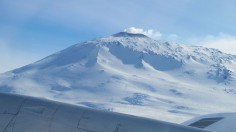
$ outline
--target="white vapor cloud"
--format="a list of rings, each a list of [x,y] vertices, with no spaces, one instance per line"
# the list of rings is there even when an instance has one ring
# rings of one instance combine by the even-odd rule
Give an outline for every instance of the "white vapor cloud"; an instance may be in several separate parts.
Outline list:
[[[214,48],[226,53],[236,55],[236,36],[234,36],[224,33],[220,33],[217,35],[208,35],[204,37],[200,38],[186,38],[188,39],[181,38],[176,34],[163,34],[159,32],[152,29],[145,30],[141,28],[131,27],[124,30],[126,32],[136,34],[143,34],[151,38],[155,39],[159,39],[167,41],[175,42],[179,43],[179,40],[186,40],[185,42],[192,44],[193,44],[210,48]]]
[[[220,34],[216,36],[210,35],[209,35],[202,40],[198,42],[199,45],[210,48],[214,48],[219,49],[219,50],[224,52],[227,53],[236,55],[236,36],[233,36],[228,34],[222,33],[218,33]]]
[[[159,32],[152,29],[145,30],[141,28],[131,27],[126,29],[125,28],[124,32],[136,34],[143,34],[151,38],[156,39],[160,39],[162,36],[163,35]]]

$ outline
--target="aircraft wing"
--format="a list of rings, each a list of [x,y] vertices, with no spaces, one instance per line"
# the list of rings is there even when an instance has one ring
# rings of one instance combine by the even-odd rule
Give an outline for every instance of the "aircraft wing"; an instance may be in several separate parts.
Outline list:
[[[44,99],[25,96],[19,95],[0,93],[0,132],[206,132],[208,131],[187,126],[150,119],[112,112],[102,111],[91,109],[73,105],[52,101]]]
[[[236,113],[219,113],[215,114],[211,114],[198,117],[195,118],[190,120],[183,123],[181,124],[188,126],[199,128],[206,130],[217,132],[231,132],[236,130]]]

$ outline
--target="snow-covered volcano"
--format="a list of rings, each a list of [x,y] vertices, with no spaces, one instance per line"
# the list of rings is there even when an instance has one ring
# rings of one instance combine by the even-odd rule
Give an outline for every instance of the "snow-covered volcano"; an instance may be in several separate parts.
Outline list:
[[[114,111],[174,122],[180,122],[197,115],[210,113],[236,111],[236,56],[223,53],[219,50],[193,46],[181,45],[153,40],[142,34],[133,34],[122,32],[117,34],[110,36],[77,44],[34,63],[23,67],[0,75],[0,92],[7,92],[42,97],[76,104],[99,109]]]

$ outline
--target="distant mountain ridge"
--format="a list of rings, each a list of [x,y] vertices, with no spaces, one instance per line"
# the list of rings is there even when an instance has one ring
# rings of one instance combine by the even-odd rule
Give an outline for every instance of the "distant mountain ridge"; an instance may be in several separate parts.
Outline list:
[[[6,92],[36,96],[72,103],[89,107],[132,114],[176,122],[179,122],[196,115],[217,112],[235,111],[236,109],[236,92],[235,88],[236,84],[236,56],[224,53],[219,50],[197,46],[190,46],[154,40],[142,34],[134,34],[121,32],[110,36],[80,43],[51,55],[41,60],[31,64],[0,75],[0,92]]]

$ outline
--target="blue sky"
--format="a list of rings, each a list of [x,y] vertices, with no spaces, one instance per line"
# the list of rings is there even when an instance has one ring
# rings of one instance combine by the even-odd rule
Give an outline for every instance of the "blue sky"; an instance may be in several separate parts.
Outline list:
[[[0,0],[0,7],[0,72],[2,72],[34,62],[55,52],[63,49],[73,44],[83,41],[101,37],[116,33],[122,31],[127,28],[132,27],[140,28],[144,33],[148,30],[153,32],[159,34],[158,39],[173,41],[180,43],[206,46],[220,49],[228,53],[236,54],[236,15],[235,0],[147,0],[143,1],[139,0],[55,0]]]

